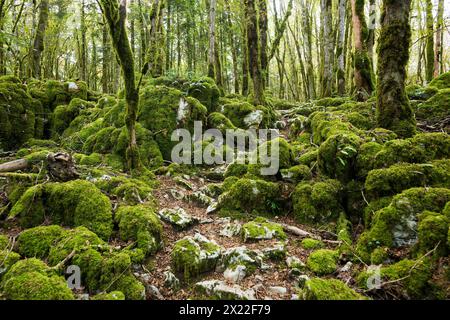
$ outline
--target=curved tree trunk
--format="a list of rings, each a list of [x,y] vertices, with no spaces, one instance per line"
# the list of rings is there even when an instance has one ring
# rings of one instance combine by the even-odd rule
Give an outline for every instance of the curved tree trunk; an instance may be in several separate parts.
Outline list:
[[[378,53],[379,58],[378,67],[378,87],[377,118],[379,126],[393,131],[402,137],[407,137],[411,136],[415,133],[416,127],[414,115],[405,91],[406,68],[409,58],[409,49],[411,41],[411,28],[409,24],[411,0],[400,0],[396,1],[388,0],[383,0],[382,27],[379,40]]]
[[[139,100],[139,89],[136,85],[134,69],[134,59],[127,33],[126,23],[127,9],[127,0],[100,0],[103,13],[108,24],[113,46],[118,58],[122,72],[123,79],[125,84],[126,116],[125,120],[128,131],[129,139],[127,155],[128,166],[130,170],[140,168],[140,162],[136,136],[136,124]]]

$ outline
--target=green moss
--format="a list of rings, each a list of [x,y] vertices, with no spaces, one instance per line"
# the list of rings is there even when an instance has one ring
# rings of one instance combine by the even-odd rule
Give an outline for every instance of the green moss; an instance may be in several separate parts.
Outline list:
[[[433,80],[429,83],[429,87],[433,87],[439,89],[439,90],[448,89],[450,88],[450,72],[447,72],[442,74]]]
[[[339,134],[330,137],[320,146],[318,156],[318,162],[320,171],[331,178],[336,178],[342,181],[348,181],[354,177],[356,158],[359,147],[362,143],[362,141],[356,134]]]
[[[345,283],[339,280],[335,279],[329,279],[313,278],[306,281],[305,286],[301,293],[304,300],[365,300],[366,298],[352,289],[348,287]]]
[[[434,87],[425,87],[425,88],[418,85],[410,85],[406,87],[406,92],[410,100],[414,100],[425,101],[429,99],[435,95],[438,91],[438,89]]]
[[[445,120],[445,118],[449,116],[449,110],[448,106],[450,105],[450,88],[439,91],[432,97],[428,100],[418,105],[415,111],[417,119],[424,120],[428,123],[433,124]]]
[[[317,163],[318,159],[319,150],[315,148],[309,150],[299,157],[298,162],[303,165],[310,167]]]
[[[8,250],[6,250],[0,249],[0,281],[1,279],[3,274],[9,270],[15,263],[19,261],[21,257],[18,253]]]
[[[448,232],[450,224],[448,218],[444,215],[427,211],[426,211],[419,216],[419,221],[417,229],[418,233],[419,242],[418,243],[418,253],[423,255],[432,250],[436,248],[435,256],[446,256],[448,251],[446,242],[448,238]]]
[[[91,299],[94,300],[100,300],[104,301],[115,300],[125,300],[125,295],[120,291],[114,291],[112,292],[99,294],[92,297]]]
[[[360,256],[367,261],[370,259],[370,253],[376,248],[381,246],[390,247],[397,247],[414,244],[418,241],[417,232],[417,227],[418,215],[425,211],[441,212],[445,205],[450,199],[450,190],[441,188],[414,188],[405,191],[401,194],[395,196],[389,206],[378,211],[374,215],[371,228],[360,236],[357,246],[357,250]]]
[[[304,249],[308,250],[312,250],[319,249],[324,247],[324,243],[322,241],[314,239],[308,238],[302,240],[301,245]]]
[[[60,237],[55,240],[54,245],[50,247],[49,252],[48,258],[49,264],[53,266],[56,265],[62,261],[74,251],[79,251],[87,248],[105,244],[96,234],[90,231],[84,227],[79,227],[62,233]]]
[[[319,275],[323,275],[330,274],[335,272],[337,268],[337,261],[339,257],[339,253],[336,251],[325,249],[320,249],[315,251],[310,254],[307,260],[307,265],[310,270]]]
[[[110,237],[112,230],[112,221],[111,204],[108,198],[90,182],[80,180],[76,180],[65,183],[52,183],[37,185],[28,189],[16,204],[12,208],[9,215],[10,218],[18,217],[21,224],[25,227],[32,227],[42,224],[46,219],[50,219],[54,223],[62,223],[68,226],[84,226],[96,233],[102,238],[106,240]]]
[[[247,174],[248,170],[248,165],[246,164],[240,164],[235,162],[227,166],[227,168],[225,174],[225,178],[234,177],[236,177],[241,178]]]
[[[299,223],[304,223],[311,224],[327,222],[335,220],[338,218],[340,213],[344,210],[341,204],[342,185],[336,180],[328,180],[321,182],[307,182],[299,184],[292,195],[293,206],[293,210],[295,218]]]
[[[304,165],[298,165],[287,169],[285,169],[281,170],[281,172],[283,179],[297,183],[302,181],[309,180],[313,177],[312,176],[311,170],[308,166]]]
[[[56,225],[52,226],[42,226],[34,228],[28,229],[22,232],[17,239],[17,249],[20,254],[25,257],[30,258],[37,257],[35,258],[43,259],[47,257],[51,248],[59,241],[61,237],[65,232],[63,228],[59,226]]]
[[[132,275],[130,273],[129,275],[121,276],[111,285],[111,290],[123,292],[127,300],[145,300],[146,296],[145,286]]]
[[[94,108],[95,104],[91,102],[85,101],[77,98],[70,101],[69,105],[63,105],[56,107],[53,113],[53,136],[57,137],[63,133],[65,129],[69,127],[71,122],[80,114],[81,110],[89,108]]]
[[[31,138],[42,138],[44,129],[42,119],[38,114],[43,114],[43,109],[42,104],[37,100],[33,99],[26,91],[26,87],[19,82],[11,80],[13,78],[4,78],[0,83],[0,148],[7,150],[12,150],[19,147]]]
[[[227,190],[219,199],[219,209],[237,210],[248,213],[258,213],[268,215],[277,213],[280,208],[280,192],[279,185],[261,180],[253,180],[245,178],[235,181],[234,179],[227,182],[230,186],[225,189]]]
[[[248,125],[245,123],[244,119],[251,113],[261,109],[263,117],[263,122],[267,121],[267,110],[263,110],[262,108],[258,108],[247,102],[237,101],[229,101],[231,102],[226,104],[222,107],[223,113],[233,124],[235,126],[242,129],[248,129]]]
[[[428,186],[433,187],[445,187],[450,188],[450,160],[439,160],[428,164],[397,164],[385,169],[372,170],[369,173],[366,180],[365,187],[368,193],[375,198],[397,194],[404,190],[414,187]]]
[[[212,242],[197,233],[194,237],[187,237],[176,242],[171,254],[172,266],[174,272],[182,276],[184,280],[188,282],[200,274],[214,270],[220,258],[221,249],[216,243]]]
[[[384,263],[389,257],[389,249],[385,247],[380,247],[378,248],[377,248],[372,252],[370,257],[370,261],[372,265],[380,265]]]
[[[171,141],[172,132],[179,128],[185,128],[192,130],[194,121],[199,121],[206,122],[207,109],[197,100],[193,98],[186,99],[183,95],[181,91],[171,88],[160,86],[154,87],[150,86],[142,90],[140,101],[140,108],[138,120],[142,125],[145,128],[156,134],[155,139],[158,144],[164,159],[171,159],[171,152],[176,143]]]
[[[216,112],[212,113],[208,116],[208,124],[209,128],[216,129],[220,130],[222,133],[226,133],[226,130],[236,130],[236,128],[230,120],[224,115],[220,113]]]
[[[161,247],[162,235],[162,226],[160,221],[151,207],[141,205],[139,206],[120,207],[116,214],[115,218],[116,222],[119,226],[119,233],[122,240],[127,241],[134,241],[137,248],[142,250],[146,254],[153,254]]]
[[[431,266],[428,259],[414,261],[405,259],[393,265],[382,267],[380,271],[381,283],[389,281],[399,281],[404,296],[410,298],[425,298],[427,293],[427,288],[429,287],[428,282],[432,274]],[[357,278],[357,282],[360,287],[367,289],[369,277],[373,276],[373,271],[362,271]]]
[[[260,217],[256,219],[243,225],[241,230],[241,234],[244,241],[247,242],[262,240],[278,239],[279,240],[286,240],[287,238],[282,226],[276,223],[271,222],[264,218]]]
[[[352,242],[353,244],[351,232],[352,225],[350,221],[346,217],[345,213],[341,213],[337,222],[336,229],[337,236],[338,240],[342,242],[340,246],[339,247],[339,253],[341,254],[350,255],[352,252]]]
[[[209,113],[214,112],[218,105],[220,96],[221,96],[220,90],[213,79],[207,77],[203,77],[190,83],[188,90],[188,95],[200,101],[203,105],[207,107]]]
[[[42,261],[35,259],[28,259],[26,260],[22,260],[13,265],[5,275],[1,284],[3,293],[7,299],[14,300],[73,300],[74,297],[71,291],[68,287],[64,278],[57,275],[46,266]]]

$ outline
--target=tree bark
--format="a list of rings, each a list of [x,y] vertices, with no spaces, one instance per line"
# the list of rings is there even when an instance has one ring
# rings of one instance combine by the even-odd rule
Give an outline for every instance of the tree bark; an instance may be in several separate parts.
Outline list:
[[[434,73],[434,61],[435,57],[434,48],[434,32],[433,9],[433,4],[432,0],[426,0],[426,40],[426,82],[428,83],[432,81]]]
[[[443,24],[444,4],[444,0],[439,0],[438,7],[436,33],[435,49],[434,70],[434,77],[438,77],[442,71],[442,66],[443,48],[442,44],[443,32]]]
[[[323,64],[324,66],[322,82],[322,97],[329,97],[332,95],[333,85],[333,63],[334,43],[332,25],[332,0],[321,0],[322,32],[323,30]]]
[[[304,0],[301,0],[302,15],[302,19],[303,39],[305,50],[305,59],[307,79],[307,93],[308,91],[307,99],[316,99],[316,83],[314,70],[314,66],[312,52],[312,23],[310,13],[310,4]]]
[[[49,0],[42,0],[39,7],[39,21],[37,27],[36,34],[34,40],[32,56],[32,76],[37,79],[40,79],[41,75],[41,57],[44,50],[44,40],[45,32],[47,27],[49,14]]]
[[[136,85],[134,69],[134,59],[127,33],[126,23],[127,9],[127,0],[100,0],[101,7],[106,20],[108,24],[113,46],[119,61],[125,86],[126,114],[125,120],[128,131],[128,137],[129,141],[128,146],[127,155],[128,168],[131,170],[140,168],[140,162],[136,136],[136,124],[139,100],[139,89]]]
[[[414,115],[405,91],[406,69],[409,58],[409,50],[411,42],[411,28],[409,23],[411,4],[411,0],[400,0],[396,1],[388,0],[383,0],[383,10],[381,20],[381,32],[379,40],[378,51],[379,62],[378,65],[378,88],[377,111],[377,120],[380,127],[394,131],[401,137],[409,137],[415,134],[416,126]]]
[[[339,28],[337,50],[337,87],[339,95],[344,95],[346,90],[345,71],[345,52],[344,47],[345,49],[346,24],[346,20],[347,0],[339,0],[339,9],[338,7],[339,23],[338,21]]]
[[[352,18],[354,41],[354,76],[355,88],[357,92],[357,100],[364,100],[368,98],[374,90],[373,73],[371,62],[368,55],[367,43],[368,31],[364,13],[365,0],[351,0],[352,10]]]
[[[216,77],[216,69],[215,71],[216,65],[216,18],[217,0],[209,0],[209,36],[208,59],[208,76],[213,79],[217,78]]]

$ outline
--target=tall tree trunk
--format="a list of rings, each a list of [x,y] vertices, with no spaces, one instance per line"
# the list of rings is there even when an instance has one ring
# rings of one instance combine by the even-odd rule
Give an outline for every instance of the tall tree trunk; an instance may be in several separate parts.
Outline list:
[[[323,30],[323,66],[324,66],[322,82],[322,97],[328,97],[332,95],[333,87],[333,63],[334,43],[332,25],[333,20],[332,15],[332,0],[321,0],[322,32]]]
[[[312,23],[310,13],[310,3],[306,2],[305,4],[305,0],[301,0],[302,16],[303,41],[305,48],[305,57],[307,80],[307,89],[308,93],[307,98],[310,99],[316,99],[316,89],[314,67],[312,51]]]
[[[136,85],[134,69],[134,59],[127,33],[126,23],[127,9],[127,0],[100,0],[101,7],[108,24],[113,46],[119,61],[125,86],[126,114],[125,120],[128,131],[128,136],[129,140],[127,154],[128,168],[131,170],[140,168],[140,163],[139,154],[136,137],[136,124],[139,100],[139,89]]]
[[[431,80],[432,81],[434,73],[434,61],[435,57],[434,50],[434,32],[433,9],[433,4],[432,0],[426,0],[426,40],[426,80],[428,84]]]
[[[368,55],[371,62],[371,66],[373,69],[374,61],[374,50],[375,42],[376,20],[376,1],[374,0],[369,0],[370,7],[369,14],[368,32],[367,45]]]
[[[238,94],[240,89],[239,81],[238,60],[238,55],[237,50],[236,39],[233,32],[232,31],[233,26],[231,21],[230,14],[227,15],[228,33],[227,31],[230,44],[232,57],[233,69],[234,87],[234,91],[237,95]],[[228,13],[229,12],[231,12],[230,6],[229,3],[226,3]]]
[[[258,20],[255,3],[256,0],[245,0],[245,9],[247,28],[247,39],[249,62],[249,68],[253,83],[254,104],[259,105],[265,105],[264,88],[264,78],[261,70],[260,51],[258,39]]]
[[[39,7],[39,21],[37,27],[36,34],[34,40],[32,56],[32,76],[37,79],[40,79],[41,75],[41,57],[44,50],[44,40],[45,32],[47,27],[49,14],[49,0],[42,0]]]
[[[80,4],[80,35],[81,39],[80,40],[80,59],[79,63],[80,67],[80,71],[79,74],[80,80],[87,82],[87,52],[86,33],[87,33],[85,13],[85,0],[82,0]]]
[[[0,40],[0,75],[4,75],[6,73],[5,58],[4,45],[3,38],[1,35]],[[6,12],[5,13],[5,8],[6,0],[0,0],[0,33],[4,32],[3,31],[4,25],[4,19]]]
[[[339,28],[338,32],[337,53],[337,87],[339,95],[344,95],[346,90],[345,71],[345,38],[346,34],[347,0],[339,0],[339,6],[338,11],[339,19],[338,24]]]
[[[436,33],[435,49],[434,70],[434,77],[438,77],[442,71],[442,66],[443,48],[442,44],[443,32],[443,24],[444,4],[444,0],[439,0],[438,7]]]
[[[357,100],[364,100],[368,98],[374,90],[373,73],[371,62],[368,55],[367,43],[368,31],[364,12],[365,0],[351,0],[352,10],[352,17],[354,41],[354,76],[355,88],[357,92]]]
[[[267,0],[258,0],[259,18],[258,22],[259,24],[259,38],[260,40],[259,49],[261,69],[263,79],[262,83],[264,89],[268,78],[268,72],[269,64],[267,51],[268,43],[268,21],[267,4]]]
[[[102,92],[105,93],[109,93],[109,81],[110,83],[109,74],[109,66],[110,60],[109,53],[108,28],[106,24],[106,22],[104,22],[104,24],[102,28]]]
[[[415,133],[416,127],[414,115],[405,91],[406,69],[409,58],[409,50],[411,42],[410,12],[411,6],[411,0],[383,0],[383,10],[381,20],[381,24],[382,28],[379,40],[378,51],[379,62],[378,65],[378,86],[377,117],[378,125],[383,128],[388,129],[393,131],[402,137],[410,137]]]
[[[216,77],[216,69],[215,71],[216,65],[216,20],[217,0],[209,0],[209,22],[209,36],[208,59],[208,76],[213,79],[217,78]]]

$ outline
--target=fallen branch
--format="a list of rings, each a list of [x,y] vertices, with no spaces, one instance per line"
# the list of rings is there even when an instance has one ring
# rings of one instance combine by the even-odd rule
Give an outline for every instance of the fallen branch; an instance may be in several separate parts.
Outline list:
[[[75,248],[65,259],[60,262],[55,266],[50,269],[55,270],[59,270],[64,267],[67,262],[71,259],[73,258],[76,253],[76,252]]]
[[[4,173],[13,172],[21,170],[24,170],[30,167],[30,163],[28,160],[24,159],[18,159],[20,160],[16,160],[9,162],[1,164],[0,165],[0,173]]]

